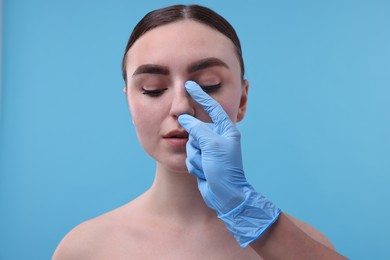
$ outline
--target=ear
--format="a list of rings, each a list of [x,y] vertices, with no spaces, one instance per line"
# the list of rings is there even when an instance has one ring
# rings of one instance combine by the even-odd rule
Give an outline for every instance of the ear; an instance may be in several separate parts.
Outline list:
[[[129,102],[127,98],[127,85],[125,85],[123,89],[123,92],[126,96],[127,102],[129,107],[130,117],[133,118]],[[132,122],[134,126],[134,121],[132,118]]]
[[[249,82],[248,80],[244,80],[243,82],[241,96],[240,103],[237,116],[237,122],[240,122],[244,117],[246,113],[247,103],[248,96]]]

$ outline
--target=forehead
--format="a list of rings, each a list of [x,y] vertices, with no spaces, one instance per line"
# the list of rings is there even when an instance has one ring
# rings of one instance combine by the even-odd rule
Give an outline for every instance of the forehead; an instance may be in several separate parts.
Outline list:
[[[214,29],[208,26],[192,20],[186,20],[175,22],[152,29],[139,38],[130,49],[127,54],[127,62],[126,66],[128,71],[134,70],[136,66],[149,63],[170,66],[176,65],[181,66],[186,65],[182,63],[192,62],[198,59],[203,59],[209,57],[215,57],[221,59],[235,69],[239,64],[234,45],[225,35]]]

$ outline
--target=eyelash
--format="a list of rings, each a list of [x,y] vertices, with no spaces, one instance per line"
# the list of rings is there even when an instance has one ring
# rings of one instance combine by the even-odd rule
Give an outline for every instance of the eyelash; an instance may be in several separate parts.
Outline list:
[[[217,91],[218,91],[221,86],[221,83],[219,83],[215,85],[201,86],[203,90],[204,91],[209,94],[211,94]]]
[[[152,97],[157,97],[163,94],[163,92],[167,90],[167,88],[159,89],[147,90],[143,88],[142,91],[143,91],[142,94],[151,96]]]
[[[157,97],[162,95],[168,88],[158,89],[148,90],[143,88],[142,90],[142,94],[147,95],[153,97]],[[201,86],[201,87],[206,93],[211,94],[217,91],[218,91],[221,86],[221,83],[214,85]]]

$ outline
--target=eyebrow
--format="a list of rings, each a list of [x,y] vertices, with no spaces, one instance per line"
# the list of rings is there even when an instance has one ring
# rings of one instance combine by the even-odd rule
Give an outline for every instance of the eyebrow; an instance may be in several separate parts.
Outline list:
[[[197,71],[205,69],[216,66],[221,66],[226,68],[229,69],[229,67],[226,63],[221,60],[217,58],[211,57],[212,58],[207,58],[197,61],[193,63],[188,66],[187,71],[189,73],[193,73]]]
[[[187,72],[189,73],[193,73],[198,71],[212,67],[219,66],[225,67],[225,68],[229,69],[229,67],[226,63],[221,60],[217,58],[212,57],[210,58],[206,58],[195,62],[190,64],[187,68]],[[146,64],[139,66],[132,75],[133,77],[140,74],[152,74],[165,75],[169,75],[169,69],[165,66],[158,65],[154,64]]]
[[[165,75],[169,75],[169,70],[167,67],[159,65],[151,64],[146,64],[138,67],[133,74],[133,77],[140,74],[154,74]]]

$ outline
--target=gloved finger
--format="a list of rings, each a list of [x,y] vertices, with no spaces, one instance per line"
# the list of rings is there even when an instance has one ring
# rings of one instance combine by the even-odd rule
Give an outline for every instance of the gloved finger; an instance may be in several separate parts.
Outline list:
[[[226,112],[223,110],[222,106],[206,93],[202,89],[196,82],[192,81],[188,81],[185,83],[185,87],[187,91],[194,100],[201,105],[204,110],[208,113],[213,122],[217,124],[218,125],[222,124],[224,125],[229,124],[233,124],[230,119]]]
[[[199,179],[204,179],[204,175],[202,171],[197,168],[192,164],[191,163],[187,158],[186,161],[186,166],[189,173],[194,176],[198,178]]]
[[[200,178],[205,179],[205,176],[203,172],[201,160],[202,160],[201,155],[201,150],[197,148],[192,145],[193,144],[191,143],[196,143],[190,135],[190,139],[187,143],[186,148],[187,155],[186,164],[189,172],[193,175]],[[192,142],[191,141],[192,138]]]
[[[203,142],[208,142],[215,134],[215,133],[208,123],[205,123],[199,120],[194,117],[187,114],[183,114],[178,117],[178,121],[180,124],[189,134],[191,136],[199,143],[202,141]]]
[[[203,199],[208,207],[212,209],[215,209],[214,204],[213,206],[212,201],[210,198],[210,194],[208,184],[206,180],[198,178],[197,180],[198,182],[198,188],[203,198]]]
[[[188,141],[186,145],[187,149],[189,147],[187,146],[192,146],[192,147],[200,150],[200,146],[198,141],[193,137],[195,136],[189,135]]]
[[[182,114],[178,116],[178,121],[183,128],[190,134],[192,129],[198,125],[202,123],[202,122],[194,117],[187,114]]]

